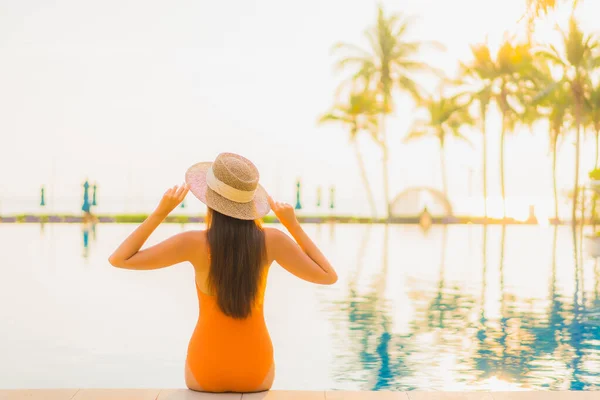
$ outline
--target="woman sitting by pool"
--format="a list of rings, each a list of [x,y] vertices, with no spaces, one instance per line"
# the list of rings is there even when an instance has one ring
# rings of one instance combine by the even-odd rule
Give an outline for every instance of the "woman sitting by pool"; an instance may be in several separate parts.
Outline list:
[[[191,390],[213,392],[250,392],[270,390],[274,379],[274,364],[272,343],[264,320],[263,301],[269,267],[274,261],[299,278],[313,283],[329,285],[337,282],[337,274],[327,259],[302,229],[290,204],[274,202],[259,183],[258,169],[246,158],[230,153],[222,153],[212,162],[198,163],[187,170],[184,186],[168,189],[157,208],[110,256],[109,261],[115,267],[140,270],[158,269],[187,261],[193,265],[200,311],[199,318],[188,347],[185,375],[186,384]],[[207,230],[183,232],[147,249],[141,250],[146,240],[171,211],[183,201],[189,190],[207,206]],[[296,241],[278,229],[261,227],[260,219],[271,210]]]

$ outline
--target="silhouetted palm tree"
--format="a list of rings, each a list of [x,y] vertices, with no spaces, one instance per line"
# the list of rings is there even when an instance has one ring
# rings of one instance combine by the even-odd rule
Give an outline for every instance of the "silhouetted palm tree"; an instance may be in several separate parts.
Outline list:
[[[351,143],[355,153],[371,211],[373,217],[377,217],[377,212],[375,202],[366,171],[365,166],[357,141],[357,137],[360,132],[364,132],[373,136],[377,136],[378,126],[378,116],[382,108],[376,98],[375,93],[367,91],[363,91],[358,93],[351,93],[347,104],[338,103],[329,112],[321,117],[319,123],[332,122],[337,122],[346,126],[349,130]]]
[[[359,85],[361,89],[370,88],[377,92],[382,102],[382,115],[379,132],[375,138],[383,153],[383,176],[384,194],[387,216],[390,212],[388,157],[388,151],[385,127],[385,116],[393,111],[392,90],[396,88],[408,93],[415,98],[419,97],[420,89],[414,79],[414,73],[433,69],[427,64],[416,59],[427,42],[413,41],[406,37],[414,21],[399,13],[387,15],[380,4],[376,24],[365,32],[370,47],[367,51],[353,44],[339,43],[333,48],[336,53],[344,53],[337,63],[339,69],[349,69],[353,72],[351,82],[355,85]]]
[[[442,177],[443,193],[448,198],[448,191],[445,154],[445,145],[449,137],[470,143],[469,139],[461,132],[463,127],[466,125],[470,126],[474,125],[474,119],[470,114],[468,108],[468,102],[464,102],[464,95],[457,95],[445,97],[441,94],[438,96],[427,96],[420,101],[419,105],[427,111],[427,116],[423,119],[416,120],[413,125],[409,133],[404,140],[409,142],[429,137],[435,138],[438,142],[440,147],[440,164]]]

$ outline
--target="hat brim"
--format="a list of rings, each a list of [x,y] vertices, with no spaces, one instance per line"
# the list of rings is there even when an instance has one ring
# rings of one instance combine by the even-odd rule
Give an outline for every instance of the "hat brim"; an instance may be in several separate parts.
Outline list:
[[[185,180],[192,194],[209,207],[222,214],[235,218],[245,220],[253,220],[262,218],[269,213],[270,207],[268,199],[268,195],[264,188],[259,184],[256,190],[255,195],[253,200],[247,203],[238,203],[230,200],[220,195],[208,186],[206,180],[206,173],[213,163],[211,162],[200,162],[190,167],[185,174]]]

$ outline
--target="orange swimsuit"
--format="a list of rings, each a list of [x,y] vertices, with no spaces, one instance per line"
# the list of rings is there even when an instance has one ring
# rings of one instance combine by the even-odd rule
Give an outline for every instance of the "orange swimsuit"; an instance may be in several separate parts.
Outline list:
[[[187,358],[188,366],[197,383],[206,391],[213,392],[250,392],[259,390],[273,364],[273,346],[264,320],[263,305],[265,280],[261,285],[256,304],[250,316],[244,319],[234,319],[222,313],[217,304],[216,297],[208,295],[202,292],[196,283],[200,311],[198,321],[188,347]]]

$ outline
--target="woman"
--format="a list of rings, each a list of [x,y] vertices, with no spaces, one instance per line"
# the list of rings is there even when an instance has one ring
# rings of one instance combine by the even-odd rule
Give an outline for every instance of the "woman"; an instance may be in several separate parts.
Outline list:
[[[187,169],[185,185],[167,190],[157,208],[110,256],[109,261],[114,267],[142,270],[162,268],[187,261],[193,264],[200,311],[197,324],[188,347],[185,376],[187,386],[192,390],[214,392],[250,392],[270,390],[274,379],[273,347],[263,316],[263,299],[269,267],[274,261],[299,278],[318,284],[334,284],[338,275],[325,257],[300,226],[290,205],[273,201],[258,183],[259,173],[255,166],[246,158],[230,153],[221,153],[214,162],[199,163]],[[207,230],[183,232],[147,249],[140,250],[150,235],[175,207],[182,202],[189,190],[207,206]],[[271,209],[296,242],[278,229],[261,227],[260,219]]]

